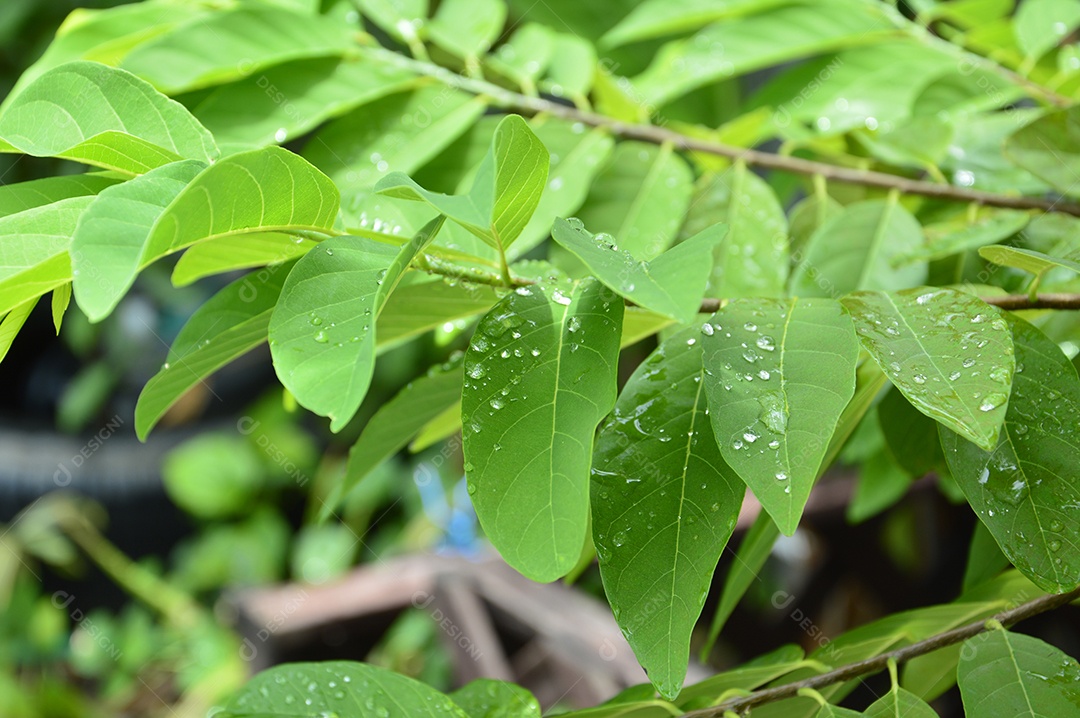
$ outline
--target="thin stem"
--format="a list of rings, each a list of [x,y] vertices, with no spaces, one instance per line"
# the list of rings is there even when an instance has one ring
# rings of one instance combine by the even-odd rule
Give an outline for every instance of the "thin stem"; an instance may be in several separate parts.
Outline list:
[[[447,85],[474,94],[489,97],[494,105],[526,114],[546,114],[604,129],[619,137],[659,144],[668,142],[678,149],[738,159],[755,166],[806,175],[820,175],[827,180],[900,191],[905,194],[1015,209],[1036,209],[1080,216],[1080,205],[1046,198],[1000,194],[951,185],[924,181],[876,171],[840,166],[823,162],[739,147],[692,137],[668,128],[649,124],[625,122],[537,97],[529,97],[478,78],[466,77],[431,63],[417,61],[383,48],[365,47],[360,51],[374,60],[389,63],[421,75],[432,77]]]
[[[932,636],[916,643],[864,660],[855,662],[817,676],[771,688],[756,691],[747,696],[730,699],[715,706],[685,713],[683,718],[720,718],[728,712],[742,714],[752,707],[793,697],[806,689],[813,690],[879,671],[887,667],[891,659],[899,664],[920,656],[963,641],[986,631],[1002,626],[1008,626],[1041,613],[1060,607],[1080,597],[1080,587],[1068,593],[1045,595],[1011,609],[1003,611],[986,620],[976,622]]]

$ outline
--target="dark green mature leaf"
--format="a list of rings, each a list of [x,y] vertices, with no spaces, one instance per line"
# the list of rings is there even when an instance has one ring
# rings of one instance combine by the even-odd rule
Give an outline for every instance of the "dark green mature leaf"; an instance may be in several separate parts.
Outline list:
[[[808,667],[803,649],[795,644],[788,644],[754,659],[737,668],[720,673],[695,684],[686,687],[679,693],[678,702],[680,706],[686,707],[689,702],[704,698],[716,700],[726,693],[734,691],[749,691],[771,682],[797,669]]]
[[[794,533],[841,414],[854,394],[859,347],[852,324],[838,303],[828,300],[740,300],[729,302],[703,329],[705,381],[713,427],[724,459],[750,487],[785,535]]]
[[[1016,165],[1048,183],[1063,194],[1080,194],[1080,179],[1077,168],[1080,164],[1080,107],[1071,107],[1046,114],[1011,134],[1006,140],[1004,146],[1005,155]]]
[[[886,200],[871,200],[849,205],[842,213],[819,228],[807,242],[803,260],[796,268],[791,279],[791,292],[801,296],[820,296],[836,298],[848,292],[867,289],[900,290],[926,281],[927,272],[925,264],[896,265],[897,258],[922,248],[922,235],[919,223],[894,197]]]
[[[863,716],[867,718],[937,718],[937,713],[926,703],[916,695],[902,688],[895,681],[890,691],[879,698],[864,711]]]
[[[913,476],[920,477],[944,467],[945,461],[941,446],[936,422],[915,409],[899,390],[889,390],[877,406],[878,423],[890,453],[897,463]]]
[[[998,246],[982,247],[979,251],[980,256],[997,265],[1018,268],[1036,275],[1040,275],[1055,268],[1065,268],[1080,274],[1080,262],[1064,258],[1053,257],[1038,251],[1014,247]]]
[[[977,522],[969,545],[968,556],[963,579],[962,590],[967,591],[991,579],[1009,566],[1009,561],[1002,552],[993,535],[983,522]]]
[[[462,398],[465,469],[472,500],[486,534],[510,565],[536,581],[552,581],[567,573],[576,563],[586,535],[588,519],[588,487],[594,429],[615,403],[617,358],[623,308],[597,280],[586,279],[568,296],[558,289],[541,286],[520,289],[507,295],[481,320],[465,358],[465,383]]]
[[[673,41],[662,47],[647,70],[633,80],[638,90],[651,104],[661,105],[703,85],[802,57],[871,42],[895,28],[894,21],[881,7],[856,0],[835,0],[827,3],[786,5],[745,17],[710,25],[690,38]]]
[[[740,15],[760,12],[775,6],[790,4],[792,0],[675,0],[647,0],[635,6],[631,12],[601,38],[602,45],[613,48],[630,43],[698,29],[708,24]]]
[[[335,494],[341,498],[382,462],[402,449],[426,424],[457,404],[461,396],[463,378],[460,357],[444,364],[434,367],[425,375],[409,383],[389,401],[381,406],[368,422],[350,451],[345,476]],[[327,500],[323,512],[324,518],[336,507],[337,500]]]
[[[221,718],[288,718],[333,714],[342,716],[361,715],[381,716],[385,718],[471,718],[447,696],[418,681],[382,668],[362,663],[339,661],[328,661],[315,663],[295,663],[276,666],[258,673],[224,708]]]
[[[27,86],[0,114],[0,138],[22,152],[33,156],[54,156],[133,174],[137,174],[185,158],[209,162],[219,154],[210,133],[181,105],[159,93],[145,81],[128,72],[85,61],[76,61],[49,70]]]
[[[883,450],[877,452],[863,462],[859,468],[859,477],[855,492],[846,510],[846,518],[851,523],[859,523],[879,513],[893,504],[905,494],[912,480],[909,474],[895,462],[888,452]]]
[[[345,54],[352,44],[351,28],[328,17],[293,11],[271,4],[257,6],[242,6],[218,12],[208,17],[197,17],[137,47],[122,60],[121,67],[144,78],[164,93],[173,94],[233,81],[262,71],[271,66],[294,60]]]
[[[692,174],[686,162],[669,147],[633,141],[619,143],[607,164],[596,177],[578,216],[589,228],[616,236],[621,246],[639,260],[651,260],[669,247],[677,235],[683,216],[689,205],[692,192]]]
[[[1017,369],[1000,439],[989,450],[975,446],[942,427],[942,443],[951,472],[978,516],[994,536],[1006,556],[1027,577],[1045,590],[1057,592],[1073,589],[1080,581],[1080,520],[1074,507],[1080,505],[1080,492],[1073,477],[1080,458],[1080,385],[1075,369],[1055,343],[1031,325],[1014,315],[1007,315],[1015,348]]]
[[[110,314],[133,283],[139,271],[157,257],[146,255],[147,242],[160,216],[194,178],[205,169],[206,164],[197,160],[186,160],[162,166],[126,182],[102,190],[79,219],[70,247],[74,277],[73,286],[76,301],[91,321],[99,321]]]
[[[863,714],[853,710],[827,703],[822,703],[815,714],[815,718],[862,718]]]
[[[150,379],[141,391],[135,410],[135,428],[137,434],[142,441],[171,407],[189,390],[198,383],[203,382],[218,369],[266,342],[271,314],[291,267],[280,266],[252,274],[232,282],[200,306],[190,317],[173,342],[161,370]]]
[[[510,683],[487,679],[480,679],[471,682],[450,694],[449,698],[471,718],[541,718],[541,708],[535,697],[526,689]]]
[[[0,186],[0,218],[66,199],[96,194],[106,188],[116,184],[119,179],[99,174],[81,174],[75,175],[51,177]]]
[[[630,701],[607,704],[592,708],[564,714],[567,718],[670,718],[681,714],[671,703],[660,700],[646,700],[644,701]]]
[[[427,27],[428,36],[442,48],[461,58],[474,60],[484,54],[495,42],[501,33],[506,18],[507,10],[505,3],[500,0],[443,0],[439,5],[436,13]]]
[[[350,421],[367,392],[373,372],[376,350],[375,324],[387,300],[411,262],[429,243],[444,221],[441,217],[430,223],[400,249],[357,237],[337,237],[324,241],[319,248],[300,259],[286,280],[269,325],[270,348],[278,377],[299,403],[317,414],[331,418],[331,431],[339,431]]]
[[[408,88],[417,81],[414,75],[384,63],[376,63],[350,58],[315,58],[282,64],[214,89],[192,109],[193,114],[212,132],[219,143],[255,147],[282,143],[297,138],[330,118]],[[368,112],[376,112],[375,107],[369,107]]]
[[[861,292],[844,297],[841,301],[852,316],[863,345],[892,382],[916,409],[988,450],[995,447],[1004,417],[1015,366],[1011,334],[998,309],[989,306],[976,297],[949,289],[916,288],[895,293]]]
[[[1080,666],[1077,661],[1053,646],[1033,637],[998,628],[968,639],[962,649],[957,674],[966,716],[973,718],[1052,718],[1074,714],[1080,704]]]
[[[278,264],[304,255],[319,243],[314,240],[291,236],[281,233],[256,233],[222,237],[210,242],[199,243],[188,248],[177,261],[171,277],[174,287],[186,286],[204,277],[240,269]]]
[[[557,219],[552,229],[554,239],[581,260],[603,282],[618,294],[645,308],[686,324],[691,323],[699,310],[711,270],[710,264],[701,258],[712,256],[713,251],[723,238],[727,228],[721,224],[708,228],[661,254],[649,262],[637,261],[631,253],[619,247],[610,235],[593,235],[576,219]]]
[[[686,675],[691,633],[703,607],[715,567],[734,528],[745,490],[737,475],[725,463],[716,444],[706,411],[701,348],[697,328],[688,328],[668,339],[639,366],[623,389],[610,422],[602,429],[597,442],[591,492],[593,532],[604,588],[616,618],[637,657],[662,697],[671,699],[678,695]]]
[[[93,200],[93,197],[75,197],[0,218],[0,313],[8,312],[32,298],[42,295],[71,280],[72,276],[68,247],[80,216]]]

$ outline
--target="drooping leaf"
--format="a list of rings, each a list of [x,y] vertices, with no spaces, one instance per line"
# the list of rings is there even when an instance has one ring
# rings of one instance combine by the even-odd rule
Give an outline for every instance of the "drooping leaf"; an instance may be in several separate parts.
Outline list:
[[[117,183],[118,179],[98,174],[81,174],[77,175],[50,177],[0,186],[0,218],[66,199],[96,194],[102,190]]]
[[[815,714],[815,718],[862,718],[863,714],[853,710],[828,703],[822,703]]]
[[[715,700],[729,691],[749,691],[771,682],[805,665],[803,649],[795,644],[787,644],[775,650],[747,662],[736,668],[718,674],[686,687],[679,693],[678,700],[679,705],[685,707],[689,702],[704,698]]]
[[[441,216],[430,223],[399,249],[357,237],[337,237],[324,241],[319,248],[300,259],[288,276],[270,321],[269,330],[271,352],[277,376],[299,403],[317,414],[329,417],[331,431],[340,431],[351,419],[365,396],[373,373],[376,349],[376,323],[387,300],[416,255],[426,247],[443,223]]]
[[[186,286],[204,277],[245,268],[279,264],[302,256],[319,244],[315,240],[291,236],[281,233],[254,233],[222,237],[210,242],[202,242],[188,248],[177,261],[172,273],[172,284],[178,287]]]
[[[486,679],[479,679],[471,682],[450,694],[451,700],[471,718],[541,718],[541,708],[535,697],[526,689],[520,686],[502,681]]]
[[[1033,637],[998,628],[970,638],[964,644],[956,672],[966,715],[970,718],[1045,718],[1072,714],[1080,703],[1080,666],[1077,661],[1052,645]]]
[[[901,257],[898,261],[927,261],[939,259],[958,253],[982,247],[1002,241],[1022,230],[1027,226],[1031,218],[1027,212],[987,208],[982,211],[973,222],[969,216],[961,216],[949,221],[923,226],[926,244]]]
[[[1036,60],[1060,43],[1065,42],[1067,38],[1080,24],[1080,6],[1068,0],[1029,0],[1018,7],[1014,18],[1013,27],[1019,47],[1031,61]]]
[[[44,294],[72,280],[71,263],[68,253],[68,248],[80,216],[93,200],[93,197],[75,197],[0,218],[0,313],[8,312],[30,299]]]
[[[850,205],[839,215],[822,226],[810,237],[805,248],[803,261],[796,267],[791,279],[791,292],[800,296],[837,297],[846,293],[859,290],[899,290],[923,283],[927,276],[926,266],[922,263],[901,265],[896,264],[897,257],[911,253],[922,246],[921,228],[918,222],[895,198],[884,200],[869,200]]]
[[[617,237],[621,246],[638,260],[651,260],[669,247],[676,237],[684,214],[690,203],[692,190],[692,174],[686,162],[669,147],[632,141],[618,143],[608,162],[596,177],[583,206],[577,215],[592,231],[607,233]]]
[[[210,133],[181,105],[159,93],[145,81],[128,72],[91,62],[79,61],[59,66],[43,74],[30,84],[0,113],[0,138],[27,155],[60,157],[132,174],[138,174],[181,159],[211,161],[219,154]]]
[[[286,718],[297,715],[296,705],[303,706],[303,714],[313,715],[335,713],[342,716],[357,714],[357,706],[385,718],[471,718],[447,696],[420,682],[389,670],[362,663],[342,661],[327,661],[315,663],[295,663],[279,665],[258,673],[225,706],[221,718]]]
[[[717,446],[706,413],[702,358],[697,328],[687,328],[668,339],[639,366],[622,391],[611,420],[602,429],[597,442],[591,487],[593,534],[606,595],[625,636],[662,697],[672,699],[680,693],[687,670],[691,633],[702,610],[715,567],[734,527],[745,490],[737,475],[726,465]]]
[[[1080,262],[1065,258],[1053,257],[1038,251],[1014,247],[1000,246],[982,247],[979,251],[980,256],[997,265],[1018,268],[1036,275],[1041,275],[1050,270],[1057,268],[1065,268],[1080,274]]]
[[[171,407],[189,390],[199,382],[203,382],[218,369],[266,342],[270,316],[291,267],[279,266],[238,279],[218,292],[195,311],[173,341],[162,369],[150,379],[141,391],[135,410],[135,428],[137,434],[142,441]]]
[[[458,57],[468,60],[480,57],[493,45],[501,33],[506,19],[507,5],[500,0],[444,0],[439,5],[436,13],[427,26],[428,36],[439,46]]]
[[[809,239],[818,229],[843,212],[843,206],[827,194],[822,195],[814,194],[802,200],[792,208],[790,218],[790,250],[794,261],[798,262],[802,258],[802,254]]]
[[[557,219],[552,229],[554,239],[581,260],[606,285],[620,295],[645,308],[684,323],[691,323],[699,310],[711,270],[710,263],[701,259],[711,257],[715,248],[723,239],[727,227],[719,225],[706,229],[647,262],[635,260],[634,255],[615,244],[616,238],[590,233],[579,220]]]
[[[377,323],[377,347],[382,351],[444,324],[475,316],[487,311],[496,303],[498,297],[492,287],[481,285],[469,286],[461,284],[452,285],[440,278],[431,279],[419,273],[411,273],[406,275],[384,306]]]
[[[5,358],[14,340],[37,304],[39,298],[35,297],[13,308],[5,314],[0,322],[0,363]]]
[[[242,6],[217,12],[207,17],[197,17],[137,47],[122,60],[121,67],[144,78],[164,93],[174,94],[233,81],[262,71],[271,66],[298,59],[342,55],[351,47],[350,28],[328,17],[295,11],[272,5]]]
[[[596,280],[586,279],[568,296],[559,289],[541,286],[520,289],[507,295],[481,320],[465,358],[465,383],[462,396],[463,437],[466,475],[472,500],[486,534],[510,565],[536,581],[552,581],[567,573],[576,564],[587,528],[589,477],[594,429],[616,402],[616,369],[623,305],[607,296],[607,290]]]
[[[715,314],[703,329],[705,380],[713,429],[725,460],[750,487],[785,535],[794,533],[841,414],[854,394],[859,347],[852,324],[838,303],[830,300],[740,300],[732,301]]]
[[[852,317],[863,345],[892,382],[916,409],[988,450],[996,446],[1006,409],[1015,363],[1008,326],[997,309],[989,306],[976,297],[949,289],[932,289],[923,287],[891,293],[877,292],[860,292],[846,296],[841,300]]]
[[[70,283],[64,283],[53,290],[51,304],[51,312],[54,326],[58,335],[59,335],[64,315],[70,303],[72,292],[72,287]]]
[[[949,468],[979,518],[992,533],[1006,556],[1023,574],[1045,590],[1057,592],[1073,589],[1080,581],[1080,520],[1072,507],[1080,502],[1080,492],[1071,478],[1080,455],[1080,386],[1075,369],[1054,342],[1016,315],[1007,315],[1015,348],[1017,368],[1000,438],[991,448],[977,446],[942,427],[941,438]]]
[[[854,494],[847,508],[846,517],[850,523],[859,523],[877,514],[891,506],[905,494],[912,481],[910,475],[900,467],[886,451],[879,451],[863,462],[859,469],[859,480]]]
[[[894,683],[889,692],[879,698],[866,709],[863,714],[866,718],[938,718],[938,714],[926,703],[916,695]]]
[[[962,589],[966,591],[991,579],[1009,566],[1009,561],[1002,552],[993,535],[983,522],[977,522],[969,545],[968,556],[963,579]]]
[[[890,390],[877,405],[878,422],[889,451],[898,464],[914,477],[920,477],[934,471],[943,469],[945,464],[936,422],[915,409],[900,391]]]
[[[519,115],[507,115],[499,124],[492,142],[492,147],[475,176],[472,188],[465,195],[448,195],[425,190],[403,173],[393,172],[379,181],[375,190],[390,196],[426,202],[439,212],[465,228],[501,253],[519,236],[537,207],[546,182],[549,163],[548,151]]]
[[[1080,190],[1080,179],[1076,174],[1076,168],[1080,162],[1080,108],[1073,107],[1048,113],[1009,135],[1004,144],[1004,153],[1016,165],[1048,183],[1062,193],[1076,195]]]
[[[74,277],[73,288],[77,303],[91,321],[100,321],[112,311],[133,283],[139,270],[155,258],[146,256],[147,241],[161,215],[183,190],[207,165],[197,160],[186,160],[162,166],[121,184],[106,188],[97,195],[80,218],[71,243],[71,254]]]

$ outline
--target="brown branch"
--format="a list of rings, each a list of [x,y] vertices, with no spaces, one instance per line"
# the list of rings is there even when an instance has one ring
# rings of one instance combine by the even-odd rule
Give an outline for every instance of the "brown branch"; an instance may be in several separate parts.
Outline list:
[[[799,681],[757,691],[750,694],[725,701],[715,706],[685,713],[683,718],[720,718],[729,711],[739,714],[754,706],[794,697],[802,687],[815,689],[856,678],[862,675],[883,670],[891,659],[901,663],[967,639],[989,630],[988,623],[995,621],[1006,627],[1041,613],[1060,607],[1080,597],[1080,587],[1068,593],[1045,595],[1011,609],[1003,611],[986,620],[976,622],[938,634],[907,646],[871,658],[846,665],[832,671]]]
[[[585,111],[538,97],[524,95],[483,80],[465,77],[435,64],[411,59],[397,53],[377,47],[364,47],[361,52],[378,61],[389,63],[470,93],[489,97],[495,105],[527,114],[546,114],[604,129],[619,137],[659,144],[668,143],[677,148],[740,160],[747,164],[792,173],[822,176],[829,180],[885,189],[896,189],[902,193],[1010,209],[1053,211],[1080,217],[1080,205],[1058,199],[1001,194],[908,178],[883,172],[839,166],[828,163],[740,147],[692,137],[668,128],[651,124],[622,122],[601,114]]]
[[[986,303],[1006,310],[1044,309],[1080,310],[1080,294],[1045,293],[1038,295],[1033,299],[1026,294],[1015,294],[1009,295],[980,297]],[[712,313],[718,311],[725,300],[712,298],[707,298],[702,301],[699,313]]]

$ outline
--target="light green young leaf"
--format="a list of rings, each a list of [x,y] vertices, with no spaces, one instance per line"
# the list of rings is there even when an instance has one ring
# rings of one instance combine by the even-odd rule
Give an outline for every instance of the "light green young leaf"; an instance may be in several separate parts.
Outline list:
[[[52,290],[51,311],[54,325],[57,335],[59,335],[61,328],[64,315],[70,303],[72,292],[72,287],[71,283],[65,283]]]
[[[128,181],[102,190],[93,200],[81,217],[72,239],[70,251],[73,269],[75,298],[79,306],[91,321],[96,322],[110,314],[133,283],[140,269],[158,257],[146,255],[147,241],[163,212],[207,165],[197,160],[186,160],[162,166]]]
[[[1072,479],[1080,454],[1080,386],[1076,371],[1057,345],[1040,331],[1014,315],[1007,315],[1015,348],[1017,368],[999,442],[989,448],[976,446],[942,427],[942,445],[952,474],[980,519],[992,533],[1006,556],[1023,574],[1045,590],[1057,592],[1073,589],[1080,581],[1080,519],[1071,507],[1080,503],[1080,490]]]
[[[735,526],[745,490],[736,473],[723,461],[706,414],[701,347],[697,341],[698,329],[688,328],[668,339],[639,366],[623,389],[611,419],[599,433],[592,473],[591,493],[593,535],[606,595],[625,636],[662,697],[673,700],[681,691],[687,668],[691,633],[699,617],[719,559]]]
[[[1016,165],[1048,183],[1061,193],[1072,195],[1080,194],[1080,180],[1075,169],[1080,161],[1080,107],[1075,106],[1045,114],[1027,125],[1014,132],[1004,141],[1004,154]]]
[[[192,314],[171,345],[165,363],[142,389],[135,410],[135,428],[137,434],[142,441],[171,407],[189,390],[227,364],[266,342],[270,316],[291,267],[286,266],[252,274],[232,282],[209,299]]]
[[[1059,44],[1066,41],[1067,37],[1080,25],[1080,5],[1070,0],[1028,0],[1018,6],[1013,23],[1013,29],[1020,48],[1030,61],[1035,61]]]
[[[790,251],[793,256],[802,257],[810,237],[823,226],[843,212],[843,206],[827,194],[821,195],[813,194],[800,201],[792,208],[790,216]]]
[[[780,5],[790,4],[791,0],[647,0],[635,6],[631,12],[601,38],[601,45],[612,48],[631,43],[699,29],[708,24],[740,15],[761,12]]]
[[[180,257],[174,267],[171,278],[174,286],[180,287],[188,285],[204,277],[240,269],[279,264],[302,256],[319,244],[314,240],[278,233],[255,233],[222,237],[210,242],[202,242],[188,248]]]
[[[1011,334],[998,309],[989,306],[976,297],[949,289],[933,289],[924,287],[892,293],[860,292],[844,297],[841,301],[852,316],[863,345],[892,382],[916,409],[957,432],[986,450],[995,448],[1004,418],[1015,365]]]
[[[286,280],[269,325],[270,344],[275,370],[282,383],[303,406],[320,415],[330,417],[330,429],[337,433],[349,423],[367,392],[373,372],[376,352],[376,322],[387,300],[411,262],[429,243],[442,224],[441,216],[430,223],[399,249],[357,237],[337,237],[324,241],[319,248],[300,259]]]
[[[562,714],[566,718],[671,718],[683,713],[670,703],[660,700],[645,700],[643,701],[636,701],[614,702],[588,709]]]
[[[281,63],[299,59],[342,55],[352,46],[351,28],[330,18],[268,5],[242,6],[214,13],[208,17],[197,17],[137,47],[122,60],[121,67],[140,76],[166,94],[176,94],[240,79]]]
[[[357,4],[363,13],[367,16],[381,29],[397,40],[408,43],[415,42],[428,16],[428,0],[358,0]]]
[[[647,70],[633,80],[635,85],[648,103],[660,106],[703,85],[803,57],[876,41],[881,35],[895,30],[894,20],[881,7],[856,0],[836,0],[826,3],[785,5],[749,16],[712,24],[689,38],[673,41],[662,47]]]
[[[555,32],[545,25],[534,23],[527,23],[517,28],[507,42],[501,46],[486,60],[495,70],[511,79],[529,93],[535,93],[536,81],[546,69],[554,53]]]
[[[793,535],[842,412],[854,394],[859,347],[852,324],[838,303],[830,300],[740,300],[729,302],[703,328],[705,379],[712,423],[722,456],[749,486],[784,534]]]
[[[979,252],[980,256],[996,265],[1016,268],[1029,272],[1038,276],[1052,269],[1059,268],[1065,268],[1080,274],[1080,262],[1064,258],[1053,257],[1038,251],[1020,248],[995,245],[981,248]]]
[[[498,298],[493,288],[486,286],[451,285],[440,278],[431,278],[425,274],[409,272],[388,299],[377,322],[376,342],[380,352],[425,332],[448,323],[472,317],[487,311],[495,304]]]
[[[637,262],[630,253],[618,247],[609,235],[592,235],[577,219],[557,219],[551,230],[555,241],[575,255],[606,285],[620,295],[645,308],[685,324],[691,323],[698,312],[711,270],[710,264],[701,259],[713,256],[713,251],[724,237],[727,227],[719,225],[706,229],[647,262]]]
[[[415,438],[409,443],[408,448],[411,453],[418,453],[438,442],[449,438],[460,431],[462,426],[460,397],[456,402],[441,413],[427,422],[417,433]]]
[[[420,682],[389,670],[362,663],[342,661],[328,661],[313,663],[294,663],[281,665],[259,672],[225,706],[219,718],[287,718],[297,714],[290,704],[303,705],[305,714],[316,715],[320,712],[344,716],[357,715],[356,706],[367,706],[371,714],[392,718],[471,718],[454,704],[451,698]],[[333,682],[340,690],[331,689],[311,691],[309,685],[326,686]]]
[[[735,690],[750,691],[773,681],[797,669],[806,667],[803,649],[795,644],[787,644],[775,650],[754,659],[734,669],[720,673],[683,689],[678,695],[678,705],[685,707],[690,701],[706,698],[715,700],[727,692]]]
[[[74,197],[5,217],[0,218],[0,313],[5,313],[32,298],[40,296],[72,280],[71,264],[68,249],[80,216],[93,200],[93,197]]]
[[[162,484],[171,501],[188,513],[201,519],[220,519],[244,514],[254,501],[265,481],[265,472],[253,445],[236,432],[207,432],[197,434],[168,453],[161,467]]]
[[[588,525],[588,497],[593,437],[597,424],[615,405],[616,373],[623,303],[612,300],[598,280],[586,279],[568,296],[555,287],[521,288],[503,298],[480,322],[465,358],[465,382],[462,399],[465,469],[472,500],[484,531],[509,564],[534,581],[552,581],[567,573],[576,564]]]
[[[120,179],[97,174],[80,174],[75,175],[50,177],[0,186],[0,218],[66,199],[96,194],[104,189],[117,183]]]
[[[502,31],[507,16],[507,5],[501,0],[442,0],[435,14],[427,26],[427,33],[432,41],[455,56],[468,60],[473,60],[485,54],[498,38]]]
[[[547,75],[547,79],[543,84],[546,90],[558,97],[567,97],[578,103],[582,102],[591,89],[597,62],[596,49],[588,40],[569,33],[559,33],[555,36],[553,52]]]
[[[9,310],[0,321],[0,363],[5,358],[14,340],[37,304],[39,297],[35,297]]]
[[[136,175],[184,158],[210,162],[219,152],[211,135],[183,106],[159,93],[145,81],[128,72],[91,62],[77,61],[49,70],[27,86],[0,114],[0,138],[27,155],[60,157]]]
[[[650,260],[671,246],[678,233],[682,220],[691,200],[693,175],[685,160],[668,147],[633,141],[619,142],[606,166],[598,174],[578,215],[579,219],[594,231],[608,233],[618,238],[620,246],[639,260]]]
[[[541,708],[535,697],[526,689],[520,686],[502,681],[486,679],[478,679],[449,694],[450,699],[471,718],[541,718]]]
[[[823,296],[836,298],[845,293],[864,289],[899,290],[923,283],[927,275],[926,265],[921,263],[897,266],[897,258],[915,251],[923,246],[920,223],[894,198],[884,200],[869,200],[850,205],[838,216],[826,223],[813,234],[806,245],[803,261],[796,267],[791,279],[791,292],[800,296]]]
[[[219,143],[233,147],[258,147],[286,142],[298,138],[327,120],[391,94],[405,90],[417,82],[414,75],[384,63],[366,62],[358,59],[333,57],[299,60],[276,66],[214,89],[191,110],[194,116],[210,130]],[[376,105],[367,109],[375,113]]]
[[[463,195],[449,195],[427,191],[403,173],[393,172],[378,182],[375,190],[389,196],[426,202],[439,212],[467,229],[502,254],[521,233],[538,205],[546,182],[549,163],[548,151],[520,116],[508,115],[500,122],[493,139],[491,150],[482,163],[469,192]]]
[[[990,208],[984,208],[973,222],[966,214],[944,222],[924,226],[923,230],[926,240],[925,244],[898,258],[897,262],[920,261],[932,261],[1002,241],[1022,230],[1027,226],[1032,216],[1028,212]]]
[[[1033,637],[998,628],[970,638],[964,644],[956,673],[967,718],[1047,718],[1072,714],[1080,703],[1080,666],[1077,661],[1052,645]]]
[[[430,421],[460,401],[462,386],[461,359],[455,359],[443,365],[434,367],[425,375],[411,382],[389,401],[381,406],[368,422],[350,451],[344,479],[336,489],[333,498],[327,500],[321,513],[325,520],[345,495],[369,473],[385,460],[399,451]]]

